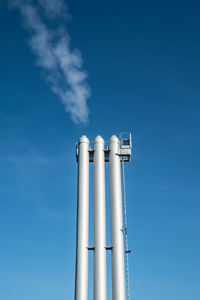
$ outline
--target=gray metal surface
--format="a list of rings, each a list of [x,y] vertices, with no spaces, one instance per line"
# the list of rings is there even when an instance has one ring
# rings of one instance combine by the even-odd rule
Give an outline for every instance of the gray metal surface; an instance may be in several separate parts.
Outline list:
[[[104,158],[105,160],[104,149],[104,141],[101,136],[97,136],[94,141],[93,146],[94,144],[94,295],[93,300],[106,300],[106,240],[106,225],[105,202],[105,165]]]
[[[124,252],[123,229],[122,199],[121,178],[120,162],[120,158],[119,154],[120,150],[120,145],[119,140],[116,136],[112,136],[109,141],[109,147],[110,153],[109,151],[110,167],[110,190],[111,212],[111,229],[112,251],[112,300],[125,300],[125,281],[124,258]]]
[[[75,286],[75,300],[88,300],[88,247],[89,225],[89,141],[86,136],[82,136],[78,144],[78,176],[77,211],[77,224],[76,247],[76,263]]]

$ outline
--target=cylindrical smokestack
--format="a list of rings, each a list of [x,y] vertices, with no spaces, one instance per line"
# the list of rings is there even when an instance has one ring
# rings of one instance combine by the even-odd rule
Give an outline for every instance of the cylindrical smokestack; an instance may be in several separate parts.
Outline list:
[[[109,152],[110,172],[110,190],[111,212],[111,229],[112,251],[112,300],[125,300],[125,281],[124,258],[124,253],[123,230],[122,200],[121,179],[120,161],[119,150],[119,140],[116,136],[112,136],[109,141],[109,146],[110,154]]]
[[[76,262],[75,295],[75,300],[88,300],[88,252],[89,220],[89,141],[86,136],[82,136],[79,141],[78,146],[78,184],[77,207],[77,223],[76,246]]]
[[[106,300],[106,227],[105,204],[105,164],[104,159],[105,161],[104,148],[104,140],[99,136],[97,136],[94,141],[94,300]]]

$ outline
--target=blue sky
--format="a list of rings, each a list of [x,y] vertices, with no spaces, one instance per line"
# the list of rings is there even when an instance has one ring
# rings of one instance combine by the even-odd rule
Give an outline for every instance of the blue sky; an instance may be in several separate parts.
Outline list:
[[[126,165],[126,179],[129,243],[132,252],[129,257],[132,299],[143,300],[156,300],[199,299],[200,261],[200,183],[200,142],[199,138],[200,122],[200,4],[196,1],[125,1],[67,1],[71,19],[67,21],[68,33],[71,37],[71,49],[77,48],[82,53],[83,63],[83,71],[88,73],[87,84],[91,91],[91,96],[86,100],[90,113],[88,122],[75,124],[65,109],[58,96],[52,92],[45,78],[44,70],[36,65],[36,55],[32,52],[28,43],[31,35],[23,25],[21,16],[18,9],[8,9],[7,1],[0,0],[0,42],[0,163],[1,167],[0,180],[0,299],[7,300],[73,299],[74,288],[76,204],[76,183],[77,167],[75,159],[75,144],[81,135],[86,134],[91,141],[100,133],[107,141],[111,135],[126,131],[133,132],[133,155],[132,162]],[[106,244],[110,245],[109,216],[109,197],[108,185],[106,198],[108,231]],[[108,253],[108,296],[111,300],[110,257]],[[92,300],[92,254],[90,254],[90,275],[89,300]],[[92,188],[90,189],[90,223],[92,227]],[[90,234],[90,243],[92,246],[92,228]],[[106,166],[106,175],[108,180],[108,166]]]

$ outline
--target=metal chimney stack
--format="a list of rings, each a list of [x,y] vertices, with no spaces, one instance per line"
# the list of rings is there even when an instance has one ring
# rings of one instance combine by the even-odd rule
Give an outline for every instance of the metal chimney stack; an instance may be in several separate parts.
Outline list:
[[[76,264],[75,287],[75,300],[88,300],[88,254],[89,250],[94,250],[94,275],[93,300],[107,300],[106,275],[106,250],[112,250],[112,300],[125,300],[125,277],[124,254],[123,216],[122,205],[121,171],[120,166],[120,161],[130,161],[131,153],[131,135],[120,135],[120,139],[113,135],[109,141],[109,145],[106,149],[102,136],[97,136],[93,143],[93,148],[91,148],[87,136],[82,136],[78,142],[76,155],[78,164],[77,221],[76,248]],[[109,162],[110,166],[110,191],[111,213],[111,247],[107,247],[106,242],[106,227],[105,182],[105,162]],[[89,249],[89,163],[93,161],[94,171],[93,182],[94,192],[93,196],[94,204],[94,246]]]

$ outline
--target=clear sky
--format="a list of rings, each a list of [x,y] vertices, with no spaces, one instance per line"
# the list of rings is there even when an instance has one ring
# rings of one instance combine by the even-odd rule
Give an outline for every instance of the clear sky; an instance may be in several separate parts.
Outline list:
[[[126,131],[133,132],[133,155],[132,162],[126,165],[126,175],[129,245],[132,252],[129,257],[130,265],[131,299],[144,300],[198,300],[200,292],[200,184],[200,141],[199,137],[200,121],[200,4],[195,0],[169,1],[115,1],[67,0],[70,17],[66,22],[71,41],[71,49],[77,48],[82,53],[83,63],[83,73],[88,73],[87,84],[92,93],[89,97],[81,120],[87,119],[87,114],[90,110],[88,123],[72,122],[73,113],[67,113],[58,95],[53,93],[44,73],[44,69],[36,65],[36,56],[28,45],[31,34],[24,26],[19,10],[15,9],[8,9],[7,1],[0,0],[0,9],[0,190],[0,300],[56,300],[73,299],[74,289],[76,205],[76,185],[77,167],[75,159],[75,145],[80,136],[84,134],[92,141],[99,133],[107,141],[111,135]],[[109,193],[106,197],[108,230],[106,243],[110,246],[109,215]],[[111,299],[110,254],[108,254],[108,299]],[[89,300],[92,300],[92,254],[90,254],[90,275]],[[90,223],[92,226],[92,187],[91,190],[91,206]],[[90,234],[90,243],[92,246],[92,228]],[[105,174],[108,180],[108,165]]]

